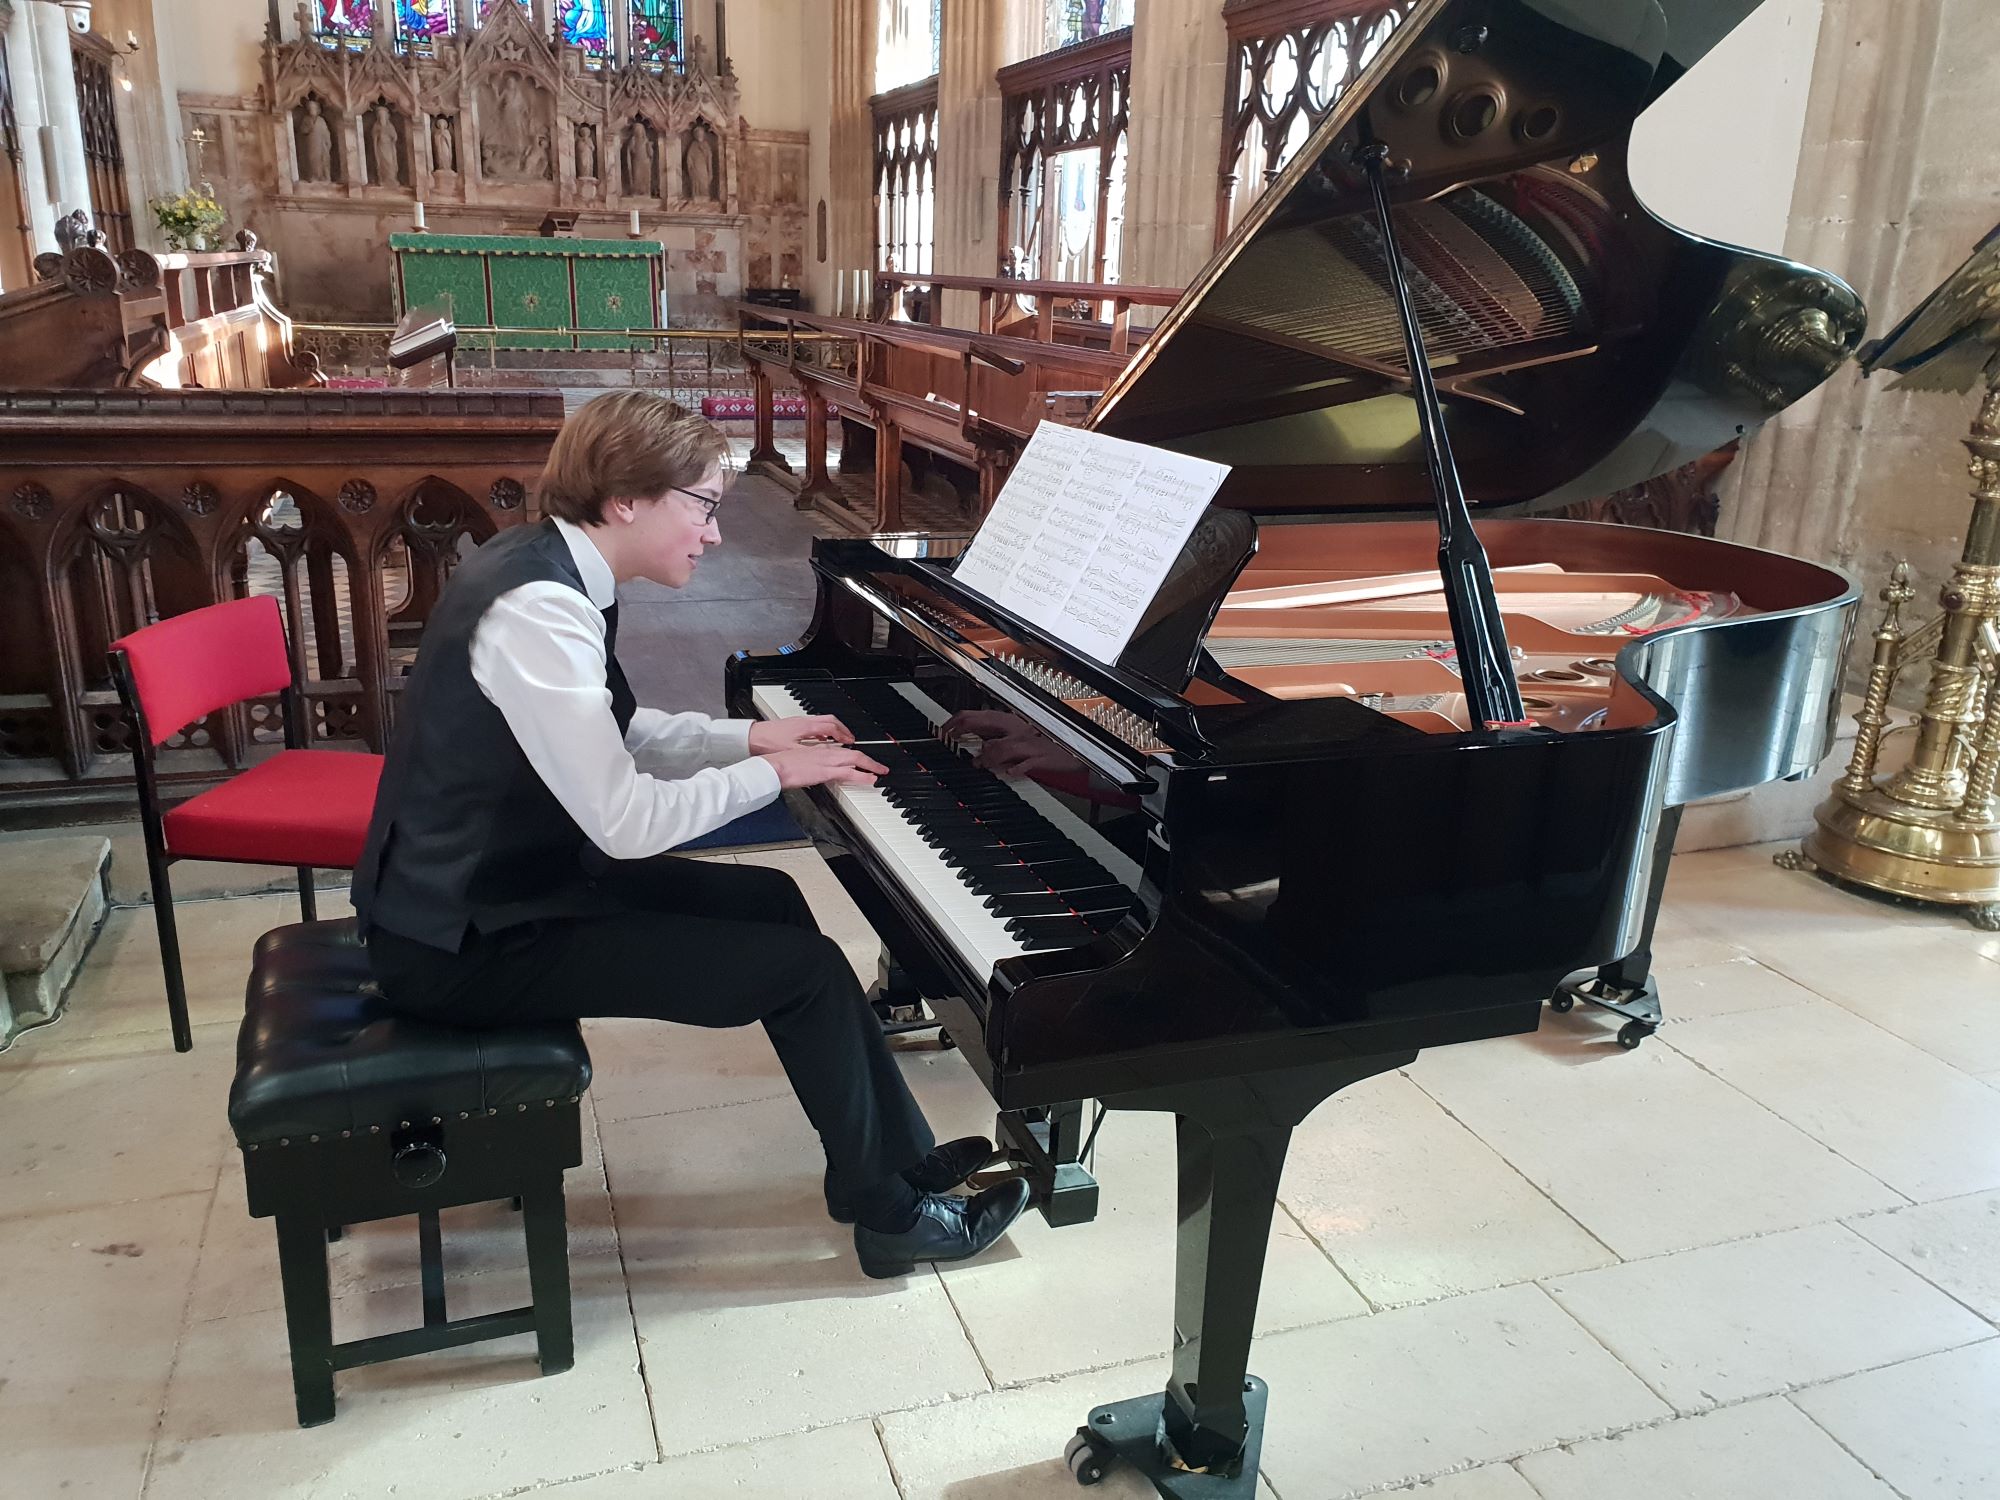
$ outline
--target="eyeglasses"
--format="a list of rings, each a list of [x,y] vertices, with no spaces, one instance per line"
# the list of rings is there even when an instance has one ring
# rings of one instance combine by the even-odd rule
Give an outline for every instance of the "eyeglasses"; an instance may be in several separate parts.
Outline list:
[[[714,496],[705,495],[684,487],[669,485],[667,488],[694,500],[703,507],[704,524],[713,520],[722,504],[729,498],[731,491],[726,489],[722,495]]]

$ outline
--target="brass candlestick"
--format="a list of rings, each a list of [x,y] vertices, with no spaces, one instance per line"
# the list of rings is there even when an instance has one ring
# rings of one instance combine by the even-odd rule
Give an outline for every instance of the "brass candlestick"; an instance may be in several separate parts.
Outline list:
[[[1903,373],[1896,388],[1959,392],[1983,384],[1985,393],[1969,437],[1974,504],[1962,556],[1940,594],[1944,615],[1921,630],[1904,635],[1900,610],[1915,594],[1901,563],[1882,595],[1885,604],[1848,773],[1821,807],[1801,853],[1779,861],[1876,891],[1963,907],[1977,927],[2000,931],[2000,661],[2000,230],[1987,235],[1971,258],[1895,331],[1860,354],[1865,371],[1886,367]],[[1900,673],[1930,652],[1930,681],[1911,759],[1904,769],[1879,782],[1875,770],[1893,689]]]

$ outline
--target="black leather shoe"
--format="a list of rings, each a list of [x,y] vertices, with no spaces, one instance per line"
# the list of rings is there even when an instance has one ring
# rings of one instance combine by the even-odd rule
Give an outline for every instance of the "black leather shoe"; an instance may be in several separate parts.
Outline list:
[[[920,1201],[916,1225],[900,1234],[890,1234],[857,1225],[853,1234],[862,1273],[877,1280],[908,1275],[918,1263],[942,1263],[966,1260],[993,1246],[1028,1206],[1031,1191],[1026,1180],[1013,1179],[966,1198],[927,1193]]]
[[[975,1136],[956,1139],[935,1148],[916,1166],[904,1174],[906,1181],[921,1194],[946,1193],[959,1186],[995,1157],[997,1148],[985,1137]],[[836,1223],[853,1224],[856,1218],[853,1206],[835,1186],[830,1169],[823,1183],[829,1215]]]

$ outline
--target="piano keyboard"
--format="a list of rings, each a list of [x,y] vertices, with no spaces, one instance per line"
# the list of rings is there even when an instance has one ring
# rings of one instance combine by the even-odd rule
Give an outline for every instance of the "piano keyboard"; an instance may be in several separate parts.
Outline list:
[[[977,975],[987,975],[1002,958],[1078,946],[1121,920],[1140,881],[1140,867],[1046,790],[1028,779],[1006,780],[976,768],[964,754],[946,748],[934,732],[949,714],[910,683],[848,680],[755,685],[751,703],[766,718],[833,712],[854,731],[861,747],[892,772],[873,787],[822,787],[874,853],[890,867],[898,884]]]

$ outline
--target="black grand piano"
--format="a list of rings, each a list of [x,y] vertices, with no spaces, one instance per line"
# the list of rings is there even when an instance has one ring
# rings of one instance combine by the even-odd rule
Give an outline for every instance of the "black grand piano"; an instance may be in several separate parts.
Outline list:
[[[1091,660],[954,580],[960,538],[892,536],[817,543],[817,614],[800,644],[728,663],[730,708],[750,716],[836,711],[892,773],[877,787],[791,794],[824,855],[997,1101],[1002,1136],[1035,1180],[1052,1223],[1089,1218],[1096,1191],[1078,1156],[1083,1101],[1177,1116],[1180,1217],[1172,1379],[1165,1391],[1099,1408],[1070,1441],[1071,1469],[1087,1483],[1122,1458],[1171,1496],[1253,1494],[1265,1396],[1246,1364],[1275,1196],[1291,1129],[1328,1096],[1435,1046],[1533,1030],[1543,1001],[1597,1000],[1629,1013],[1628,1043],[1652,1028],[1649,940],[1680,805],[1810,770],[1829,746],[1856,593],[1839,573],[1786,557],[1691,536],[1533,517],[1534,510],[1622,488],[1713,451],[1819,386],[1860,341],[1864,309],[1836,277],[1678,232],[1644,210],[1624,175],[1631,121],[1751,10],[1758,0],[1418,0],[1405,23],[1092,413],[1094,429],[1234,466],[1117,662]],[[1065,754],[1069,771],[1005,780],[975,768],[936,728],[956,709],[1003,710]]]

